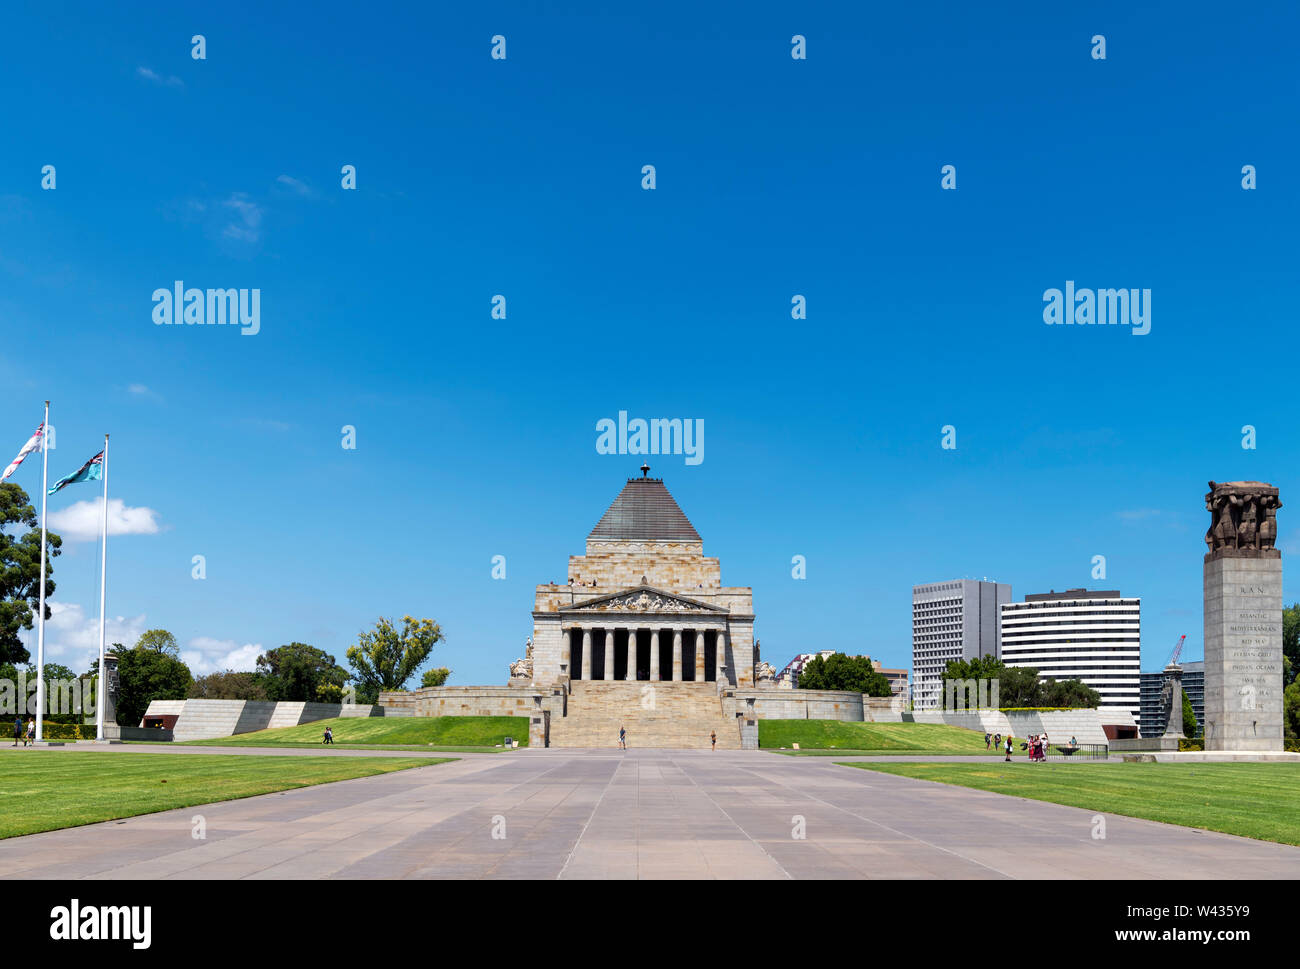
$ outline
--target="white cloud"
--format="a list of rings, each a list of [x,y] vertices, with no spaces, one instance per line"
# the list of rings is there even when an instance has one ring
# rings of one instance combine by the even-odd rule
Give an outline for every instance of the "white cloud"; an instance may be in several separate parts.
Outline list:
[[[135,383],[128,386],[128,392],[135,395],[147,395],[151,393],[149,389],[146,385]]]
[[[183,87],[184,83],[181,79],[173,75],[164,77],[151,69],[140,65],[137,69],[137,75],[155,84],[172,87]]]
[[[78,501],[70,507],[49,513],[49,527],[66,540],[76,542],[98,540],[100,536],[103,504],[102,496],[92,500]],[[146,507],[127,507],[121,499],[112,498],[108,502],[108,535],[155,534],[160,530],[156,511]]]
[[[196,676],[212,672],[228,670],[250,671],[255,668],[257,657],[266,651],[261,644],[246,643],[241,645],[234,640],[222,640],[200,636],[189,641],[188,648],[181,651],[181,658]]]
[[[227,224],[222,234],[227,237],[250,243],[257,242],[260,237],[260,226],[264,211],[244,193],[234,193],[222,203],[224,207],[234,210],[239,218]]]
[[[277,177],[277,182],[287,187],[296,193],[301,196],[308,197],[313,194],[312,189],[303,181],[286,174],[282,174]]]
[[[45,625],[45,662],[60,662],[79,674],[89,669],[92,661],[98,658],[99,640],[99,619],[97,610],[89,616],[80,604],[48,601],[51,614]],[[117,643],[131,648],[147,628],[145,613],[134,617],[108,616],[105,623],[105,639],[106,649]],[[37,631],[34,618],[33,630],[19,633],[24,645],[31,655],[31,662],[35,664],[37,647]]]

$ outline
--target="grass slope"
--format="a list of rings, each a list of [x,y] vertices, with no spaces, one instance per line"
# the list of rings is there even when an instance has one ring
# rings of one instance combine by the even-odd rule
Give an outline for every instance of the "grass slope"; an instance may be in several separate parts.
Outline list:
[[[527,746],[529,721],[527,717],[450,717],[334,718],[289,727],[256,731],[230,737],[188,742],[194,745],[219,746],[321,746],[321,739],[326,726],[332,726],[335,744],[343,746],[372,745],[403,746],[495,747],[508,736]]]
[[[802,750],[835,750],[837,754],[851,751],[869,753],[986,754],[983,734],[962,728],[939,724],[855,722],[828,720],[801,720],[759,719],[759,747],[764,748],[791,747],[793,743],[799,743]]]
[[[0,761],[0,839],[196,805],[239,798],[448,762],[455,758],[261,757],[253,755],[184,755],[118,753],[62,752],[9,749]]]
[[[852,763],[844,765],[1098,811],[1300,846],[1300,764],[1209,763],[1205,764],[1139,764],[1135,763],[974,765],[947,763]]]

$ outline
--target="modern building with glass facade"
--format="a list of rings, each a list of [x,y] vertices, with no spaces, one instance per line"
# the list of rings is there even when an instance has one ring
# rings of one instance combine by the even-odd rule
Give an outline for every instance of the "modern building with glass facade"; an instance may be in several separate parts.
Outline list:
[[[1027,595],[1024,602],[1008,603],[1001,606],[1001,656],[1006,665],[1036,668],[1041,677],[1059,680],[1078,679],[1101,694],[1100,713],[1104,715],[1127,712],[1136,723],[1141,710],[1140,629],[1140,597],[1123,597],[1118,590],[1105,591],[1074,589],[1065,592]]]
[[[914,708],[919,710],[936,709],[942,704],[942,673],[950,661],[1001,655],[999,608],[1011,600],[1011,585],[1002,583],[965,579],[913,586],[913,620],[912,699]]]

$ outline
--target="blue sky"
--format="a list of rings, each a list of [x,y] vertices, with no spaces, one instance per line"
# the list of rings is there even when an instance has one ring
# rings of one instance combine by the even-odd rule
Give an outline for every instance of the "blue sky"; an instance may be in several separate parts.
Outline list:
[[[1184,632],[1187,658],[1201,657],[1202,498],[1208,480],[1269,480],[1300,504],[1300,461],[1287,367],[1296,347],[1297,92],[1291,44],[1300,18],[1293,6],[934,4],[864,10],[849,4],[659,4],[623,14],[581,5],[488,4],[416,11],[378,2],[264,10],[264,5],[17,5],[0,40],[6,118],[0,162],[0,371],[8,391],[0,446],[16,453],[52,399],[51,480],[79,467],[111,432],[110,489],[135,524],[109,541],[110,635],[168,627],[200,671],[297,639],[342,654],[379,615],[434,617],[448,637],[433,658],[463,684],[502,682],[530,632],[533,585],[556,579],[641,458],[596,453],[596,421],[618,415],[703,419],[706,460],[650,459],[734,585],[751,585],[765,660],[833,647],[909,666],[911,585],[965,576],[1010,582],[1015,595],[1083,585],[1143,597],[1143,667],[1157,668]],[[50,657],[82,670],[96,641],[98,553],[94,540],[64,544]],[[261,289],[261,330],[153,325],[151,293],[180,279],[189,286]],[[1043,292],[1065,285],[1152,289],[1152,329],[1044,326]],[[96,496],[96,485],[73,485],[49,501],[52,517]],[[1300,553],[1300,518],[1279,513],[1283,555]],[[36,496],[40,466],[31,458],[13,479]],[[807,296],[808,320],[791,320],[792,295]],[[957,190],[939,189],[944,164],[957,166]],[[357,190],[340,189],[342,165],[356,165]],[[792,35],[807,36],[807,60],[790,58]],[[41,190],[41,166],[56,166],[57,189]],[[506,60],[489,57],[493,34],[507,37]],[[791,556],[807,557],[807,580],[791,578]],[[493,295],[507,297],[507,319],[490,318]],[[192,35],[205,35],[207,59],[191,59]],[[1090,57],[1093,34],[1106,36],[1106,60]],[[1106,580],[1091,578],[1093,555],[1107,556]],[[1240,187],[1245,164],[1257,167],[1258,189]],[[957,449],[940,448],[942,426],[956,427]],[[656,165],[657,189],[640,188],[645,164]],[[496,554],[507,556],[507,579],[490,578]],[[1244,424],[1256,426],[1257,449],[1241,448]],[[357,449],[341,448],[342,426],[356,427]],[[205,555],[207,579],[192,579],[192,556]],[[1286,601],[1300,597],[1288,568]]]

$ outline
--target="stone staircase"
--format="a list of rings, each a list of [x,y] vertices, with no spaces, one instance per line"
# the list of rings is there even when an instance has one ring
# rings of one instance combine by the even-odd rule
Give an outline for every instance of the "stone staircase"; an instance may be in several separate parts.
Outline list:
[[[628,748],[685,748],[708,749],[710,732],[717,731],[717,749],[741,749],[741,737],[736,717],[726,717],[714,682],[573,681],[567,705],[567,716],[552,718],[550,726],[550,745],[563,748],[590,747],[617,748],[620,725],[626,729]]]

